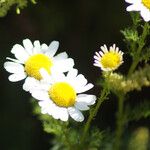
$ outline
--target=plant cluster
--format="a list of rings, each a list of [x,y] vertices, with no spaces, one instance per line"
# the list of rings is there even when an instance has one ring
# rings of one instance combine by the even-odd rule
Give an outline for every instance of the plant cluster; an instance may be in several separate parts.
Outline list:
[[[114,44],[108,48],[106,45],[101,46],[99,52],[95,52],[93,65],[99,68],[102,72],[101,80],[98,85],[100,89],[100,93],[97,97],[91,94],[86,94],[84,93],[93,88],[94,84],[88,82],[84,75],[78,73],[78,70],[74,68],[74,60],[68,57],[67,53],[63,52],[56,55],[59,45],[59,41],[52,41],[49,46],[44,43],[42,44],[38,41],[34,41],[33,43],[28,39],[23,40],[23,46],[19,44],[15,44],[11,50],[11,53],[16,57],[14,58],[7,57],[7,60],[4,64],[4,68],[11,73],[8,79],[12,82],[16,82],[24,79],[23,90],[30,93],[32,97],[33,112],[42,123],[44,131],[55,136],[51,142],[53,145],[52,150],[96,150],[100,149],[105,150],[118,150],[122,149],[135,150],[146,150],[150,148],[150,136],[148,127],[141,127],[132,133],[126,133],[128,130],[128,125],[133,121],[137,121],[140,119],[150,117],[150,99],[141,99],[139,104],[132,106],[130,102],[131,96],[133,91],[139,92],[144,91],[144,87],[149,88],[150,86],[150,67],[149,63],[150,57],[150,49],[148,41],[150,33],[150,1],[146,0],[124,0],[131,4],[127,7],[127,11],[138,11],[136,12],[131,12],[132,25],[121,31],[128,50],[127,55]],[[102,130],[95,126],[92,126],[93,119],[97,117],[98,112],[104,103],[110,99],[111,93],[113,93],[117,100],[116,123],[116,127],[114,131],[110,131],[109,129]],[[1,0],[0,4],[4,7],[6,4],[8,8],[14,3],[18,4],[17,8],[21,8],[26,5],[27,1],[25,0],[11,0],[8,6],[5,0]],[[124,57],[128,57],[132,58],[132,61],[128,68],[128,72],[123,74],[116,71],[120,66],[126,64]],[[83,113],[83,111],[86,111],[89,110],[89,114]],[[6,8],[5,11],[2,15],[6,14]]]

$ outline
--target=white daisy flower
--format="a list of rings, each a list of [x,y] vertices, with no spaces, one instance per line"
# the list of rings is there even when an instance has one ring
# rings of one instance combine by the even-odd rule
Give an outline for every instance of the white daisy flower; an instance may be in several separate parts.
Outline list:
[[[125,0],[126,2],[131,4],[132,5],[128,6],[126,10],[129,11],[139,11],[141,15],[146,22],[150,21],[150,0]]]
[[[13,73],[9,76],[9,80],[13,82],[19,81],[26,78],[27,77],[34,77],[35,79],[40,80],[41,78],[41,76],[39,70],[42,68],[46,69],[49,74],[51,74],[52,71],[59,72],[65,72],[72,68],[74,66],[74,62],[73,59],[69,58],[66,52],[63,52],[55,56],[54,56],[56,53],[59,46],[59,42],[57,41],[52,41],[48,47],[46,44],[43,44],[41,46],[39,41],[34,41],[33,45],[29,39],[25,39],[24,41],[23,39],[23,46],[19,45],[20,44],[15,44],[12,49],[11,52],[17,58],[15,59],[7,57],[8,60],[11,60],[4,63],[4,67],[8,72]]]
[[[39,81],[34,79],[35,78],[29,79],[31,80],[26,82],[32,82],[29,86],[32,84],[32,88],[30,87],[29,88],[32,95],[35,99],[40,100],[39,104],[41,107],[41,112],[44,114],[48,114],[52,116],[53,118],[62,120],[63,121],[67,121],[70,115],[74,120],[78,122],[82,122],[84,120],[84,116],[81,112],[89,109],[89,106],[94,104],[96,100],[96,96],[94,95],[84,94],[80,94],[82,93],[89,90],[89,89],[93,88],[93,84],[89,83],[87,83],[87,79],[81,74],[77,75],[78,71],[75,69],[70,70],[67,74],[66,76],[63,74],[51,74],[51,76],[43,69],[40,70],[43,79]]]
[[[99,67],[104,71],[111,71],[117,69],[123,62],[123,52],[119,50],[119,49],[115,44],[108,49],[110,50],[108,50],[106,45],[102,46],[101,47],[102,51],[96,52],[95,51],[94,60],[94,64],[92,65]]]

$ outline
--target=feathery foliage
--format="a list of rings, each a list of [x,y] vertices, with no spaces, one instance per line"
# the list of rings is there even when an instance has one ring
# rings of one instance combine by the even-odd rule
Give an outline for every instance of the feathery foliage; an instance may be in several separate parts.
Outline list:
[[[22,9],[27,6],[28,2],[29,1],[33,3],[34,4],[36,4],[36,1],[34,0],[0,0],[0,17],[4,17],[13,5],[14,6],[16,7],[16,13],[19,14],[20,14],[20,9]]]

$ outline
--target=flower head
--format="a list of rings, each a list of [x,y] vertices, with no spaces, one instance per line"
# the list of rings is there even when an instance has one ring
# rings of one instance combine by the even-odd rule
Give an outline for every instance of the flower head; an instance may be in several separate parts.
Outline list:
[[[118,50],[120,49],[119,48],[115,46],[115,44],[109,48],[109,51],[106,46],[107,45],[101,46],[102,51],[96,52],[95,51],[94,60],[95,58],[94,62],[94,66],[100,67],[103,71],[111,71],[117,69],[123,62],[123,52]]]
[[[76,69],[72,69],[68,72],[66,76],[63,74],[55,74],[50,76],[47,72],[46,70],[42,69],[40,71],[43,79],[39,81],[34,79],[35,78],[29,78],[29,80],[26,80],[27,86],[32,86],[30,87],[29,87],[31,95],[38,100],[39,100],[39,105],[41,106],[41,110],[43,114],[48,114],[52,116],[53,118],[62,120],[63,121],[67,121],[69,117],[69,115],[76,121],[80,122],[84,120],[84,117],[81,111],[88,110],[90,105],[94,104],[96,100],[96,96],[87,94],[80,94],[82,93],[86,91],[87,91],[93,87],[93,84],[89,83],[87,85],[87,81],[85,78],[82,74],[77,75],[78,71]],[[27,83],[30,82],[30,84]]]
[[[139,11],[141,15],[146,22],[150,21],[150,0],[125,0],[126,2],[131,4],[131,5],[127,7],[127,11]]]
[[[63,52],[55,56],[54,56],[56,53],[59,46],[59,42],[57,41],[52,41],[48,47],[46,44],[43,44],[41,46],[39,41],[34,41],[33,45],[29,39],[25,39],[24,41],[23,39],[23,46],[16,44],[14,45],[11,51],[11,53],[15,55],[16,59],[14,59],[7,57],[8,60],[11,60],[4,63],[4,68],[9,72],[13,74],[9,76],[9,80],[13,82],[19,81],[26,78],[27,77],[33,77],[38,80],[42,79],[41,78],[41,75],[39,71],[42,67],[43,68],[50,74],[51,74],[51,71],[60,72],[65,72],[72,68],[74,64],[74,63],[73,59],[69,58],[66,52]]]

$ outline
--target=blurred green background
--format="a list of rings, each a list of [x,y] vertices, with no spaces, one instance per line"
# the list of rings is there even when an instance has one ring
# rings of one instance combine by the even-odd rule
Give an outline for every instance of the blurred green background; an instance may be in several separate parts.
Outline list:
[[[13,45],[17,43],[22,44],[22,39],[28,38],[32,40],[40,40],[40,42],[48,44],[53,40],[58,40],[60,43],[59,52],[66,51],[75,61],[75,67],[80,71],[78,72],[85,75],[90,82],[95,83],[100,76],[100,69],[93,66],[93,56],[95,51],[98,51],[100,46],[104,44],[111,46],[114,42],[126,53],[125,46],[122,40],[123,36],[121,35],[120,30],[128,26],[131,22],[129,14],[126,11],[126,3],[122,0],[117,0],[113,1],[107,0],[103,1],[97,0],[38,0],[36,5],[28,4],[28,7],[22,10],[20,15],[15,14],[15,7],[12,8],[4,18],[0,18],[0,66],[0,84],[1,88],[0,109],[0,150],[49,150],[49,139],[52,137],[42,131],[42,127],[40,121],[37,120],[36,116],[32,115],[32,107],[30,103],[30,94],[29,94],[22,90],[22,82],[12,83],[7,80],[9,73],[4,70],[3,65],[6,57],[13,57],[10,52]],[[114,112],[116,108],[116,101],[112,100],[105,103],[99,113],[98,119],[93,122],[102,129],[107,127],[114,128],[114,119],[115,115]],[[92,92],[98,96],[99,90],[100,89],[96,86]],[[127,68],[124,64],[120,69],[123,73]]]

